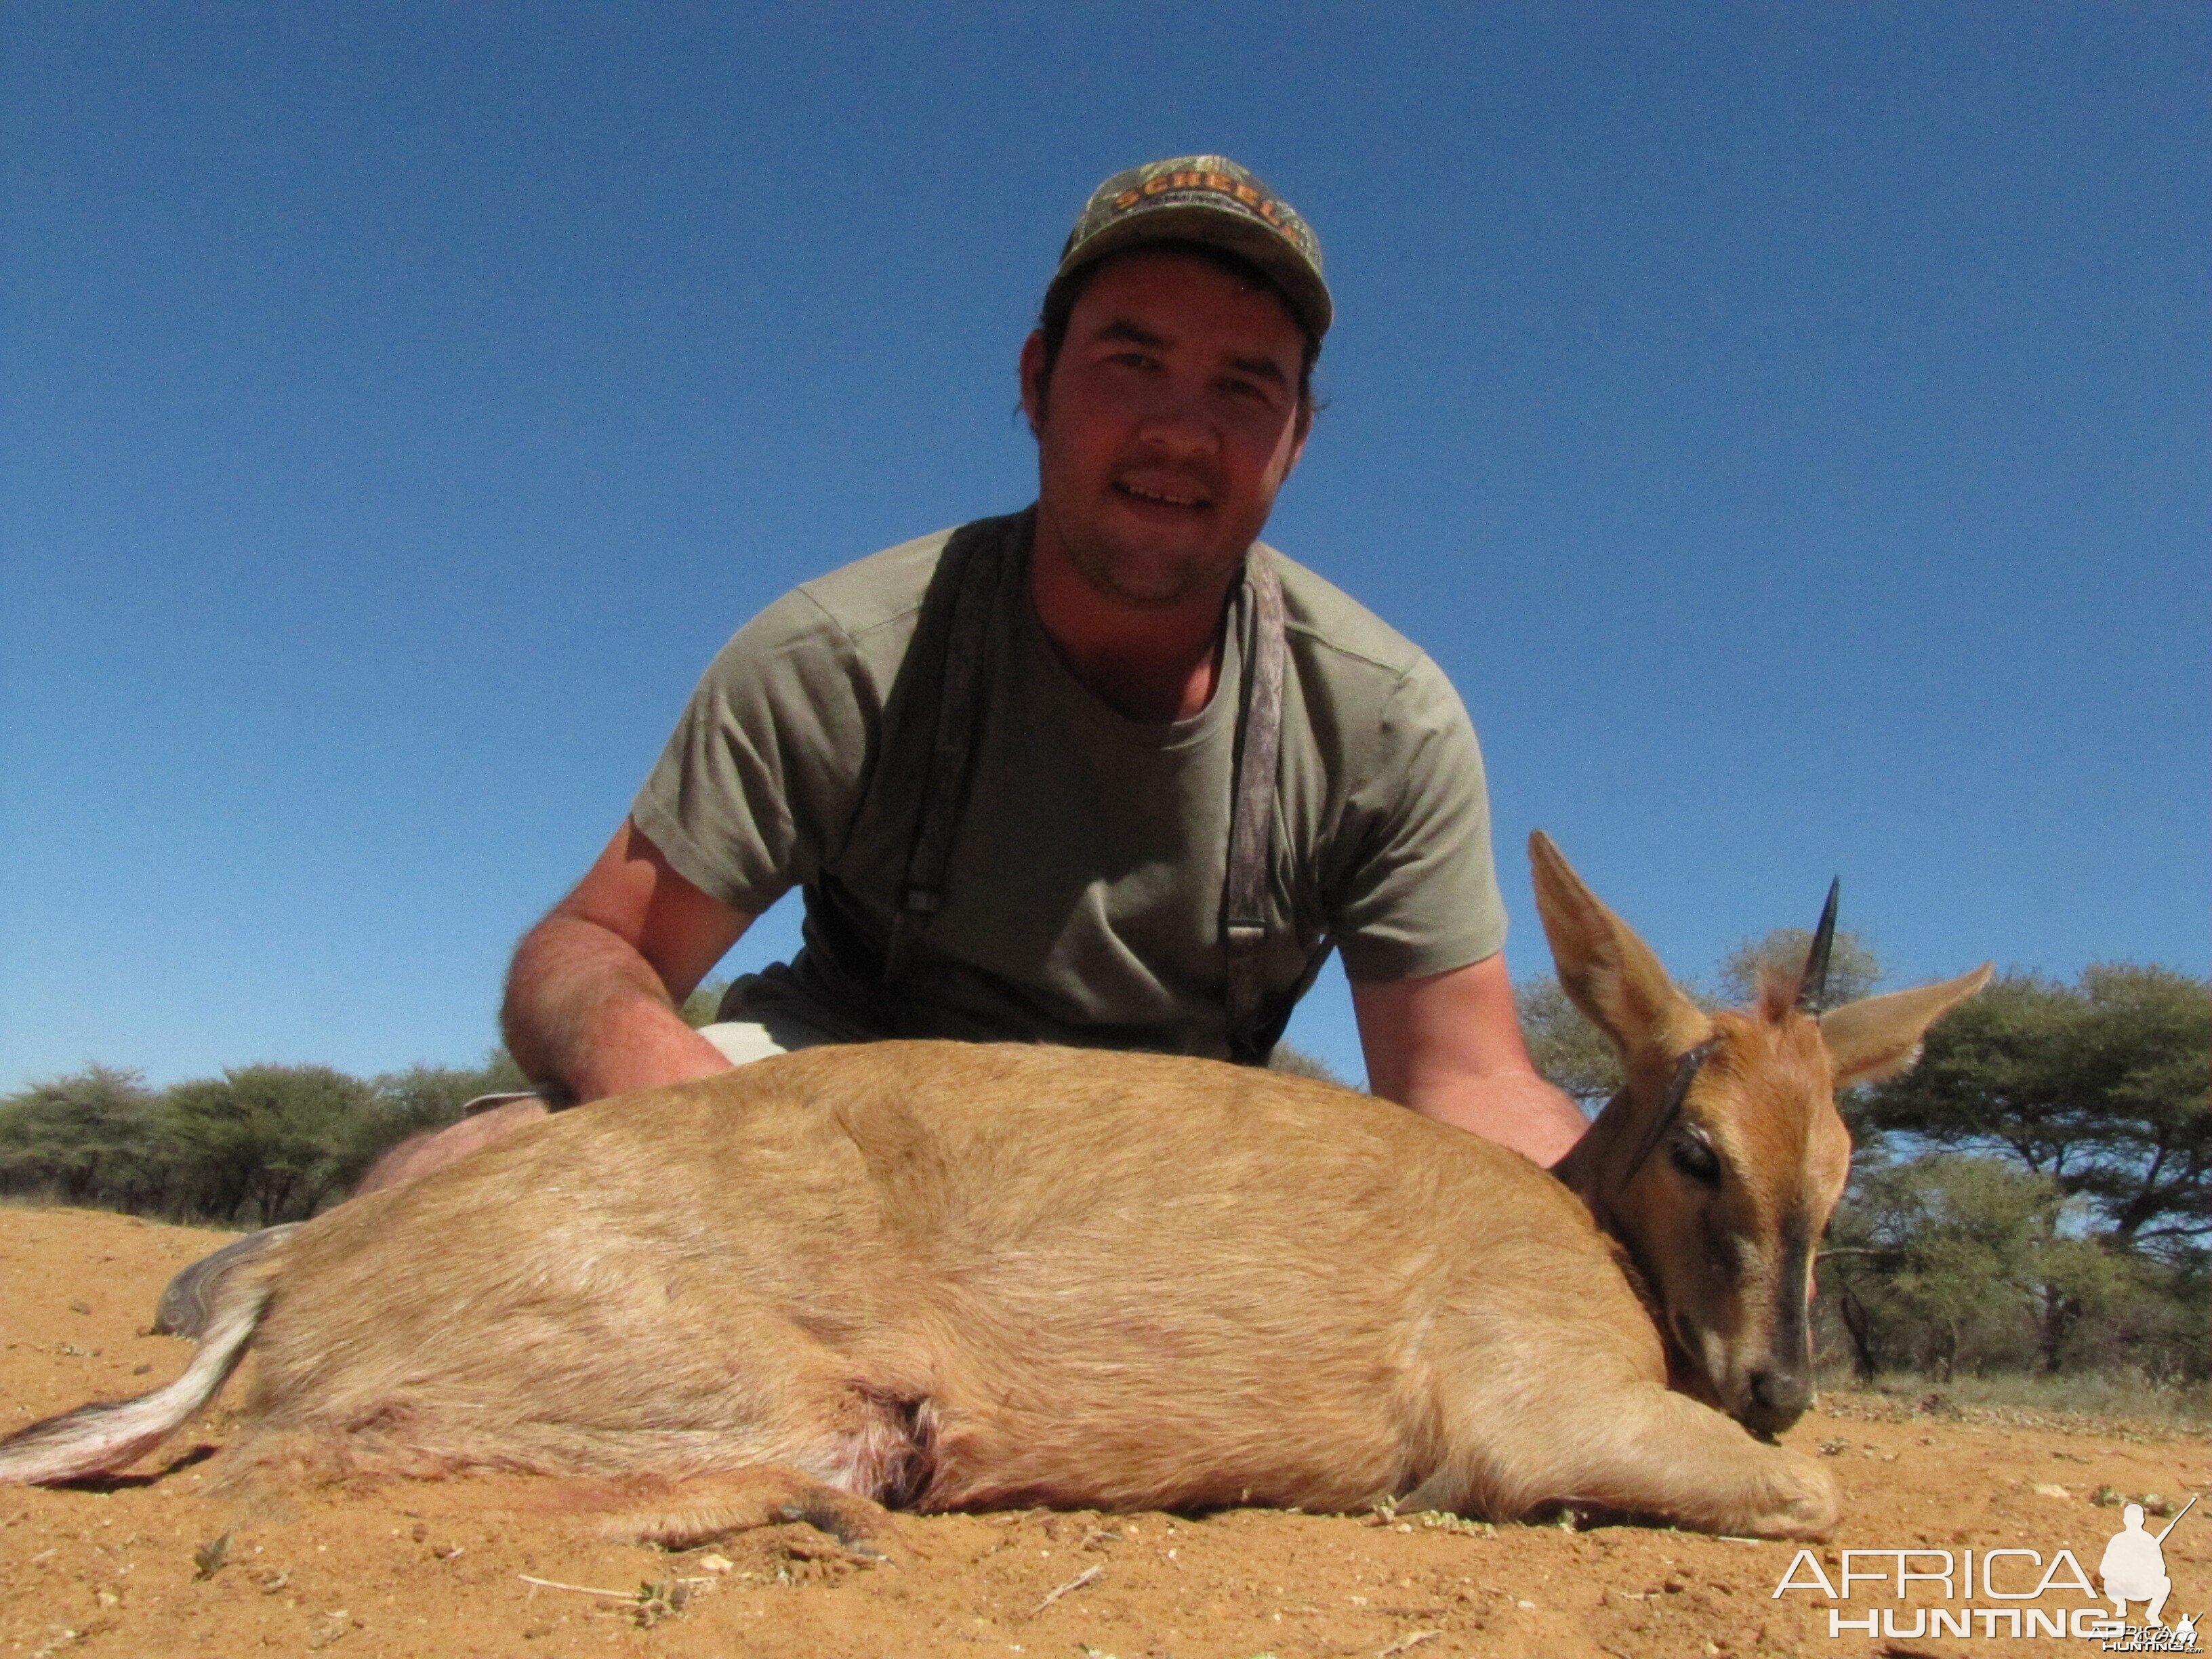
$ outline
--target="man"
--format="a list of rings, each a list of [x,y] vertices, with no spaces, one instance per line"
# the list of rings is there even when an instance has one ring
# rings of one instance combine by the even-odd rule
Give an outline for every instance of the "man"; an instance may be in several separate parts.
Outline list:
[[[1039,499],[1030,512],[905,544],[796,589],[740,630],[712,665],[628,817],[579,884],[519,945],[502,1017],[513,1054],[551,1097],[583,1101],[686,1079],[807,1042],[903,1036],[1054,1041],[1262,1060],[1331,947],[1344,951],[1371,1085],[1378,1093],[1553,1164],[1580,1134],[1584,1120],[1530,1065],[1512,1004],[1480,755],[1459,699],[1425,655],[1333,587],[1256,542],[1312,425],[1311,372],[1334,311],[1311,229],[1258,179],[1223,157],[1158,161],[1109,179],[1079,218],[1019,360],[1022,404],[1039,446]],[[767,905],[793,884],[805,889],[805,946],[793,962],[737,983],[716,1025],[695,1032],[676,1009]],[[525,1097],[398,1150],[363,1186],[413,1178],[550,1109]]]

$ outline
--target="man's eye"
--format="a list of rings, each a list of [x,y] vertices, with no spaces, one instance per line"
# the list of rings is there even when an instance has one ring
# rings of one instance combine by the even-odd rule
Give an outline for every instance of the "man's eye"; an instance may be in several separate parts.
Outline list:
[[[1704,1184],[1717,1186],[1720,1176],[1720,1163],[1712,1147],[1700,1137],[1686,1132],[1674,1137],[1669,1146],[1670,1158],[1679,1170],[1686,1176]]]

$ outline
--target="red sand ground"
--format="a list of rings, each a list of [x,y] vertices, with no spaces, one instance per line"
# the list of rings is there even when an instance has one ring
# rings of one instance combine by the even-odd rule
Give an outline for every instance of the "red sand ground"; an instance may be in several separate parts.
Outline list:
[[[252,1507],[207,1496],[230,1426],[220,1408],[107,1490],[0,1488],[0,1655],[252,1655],[342,1650],[336,1656],[655,1655],[1236,1659],[1261,1656],[1632,1656],[2097,1653],[2094,1640],[1831,1638],[1827,1602],[1813,1594],[1772,1595],[1794,1548],[1630,1528],[1440,1527],[1256,1510],[1194,1517],[1036,1512],[901,1518],[894,1565],[866,1565],[805,1527],[774,1528],[681,1555],[592,1541],[531,1510],[542,1482],[489,1479],[306,1491]],[[1842,1548],[2068,1547],[2093,1573],[2118,1512],[2089,1501],[2099,1486],[2180,1500],[2212,1485],[2212,1437],[1990,1411],[1923,1413],[1869,1395],[1828,1397],[1787,1439],[1832,1456],[1849,1492],[1844,1530],[1819,1552],[1832,1578]],[[181,1370],[185,1344],[142,1334],[167,1275],[225,1237],[78,1210],[0,1207],[0,1431],[94,1398],[140,1392]],[[2166,1547],[2173,1616],[2212,1607],[2212,1502],[2185,1520]],[[204,1577],[194,1559],[228,1534],[222,1563]],[[1847,1615],[1878,1607],[1861,1584]],[[2054,1592],[2041,1607],[2079,1604]]]

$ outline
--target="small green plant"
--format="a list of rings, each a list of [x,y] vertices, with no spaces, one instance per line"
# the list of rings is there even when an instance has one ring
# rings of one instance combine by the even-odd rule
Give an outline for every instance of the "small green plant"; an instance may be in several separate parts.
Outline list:
[[[233,1535],[227,1531],[202,1545],[193,1553],[194,1578],[201,1582],[210,1578],[226,1565]]]

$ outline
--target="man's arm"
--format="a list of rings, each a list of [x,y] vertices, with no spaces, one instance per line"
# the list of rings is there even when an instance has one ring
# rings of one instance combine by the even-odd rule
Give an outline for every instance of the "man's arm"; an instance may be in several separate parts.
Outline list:
[[[1462,968],[1410,980],[1351,984],[1371,1090],[1426,1115],[1507,1145],[1547,1169],[1559,1160],[1589,1127],[1569,1097],[1538,1076],[1522,1038],[1503,951]]]
[[[727,1070],[728,1060],[680,1018],[679,1004],[744,933],[754,917],[726,906],[684,878],[635,823],[626,820],[577,887],[521,939],[509,972],[501,1021],[507,1046],[524,1072],[536,1080],[558,1082],[580,1102]]]

